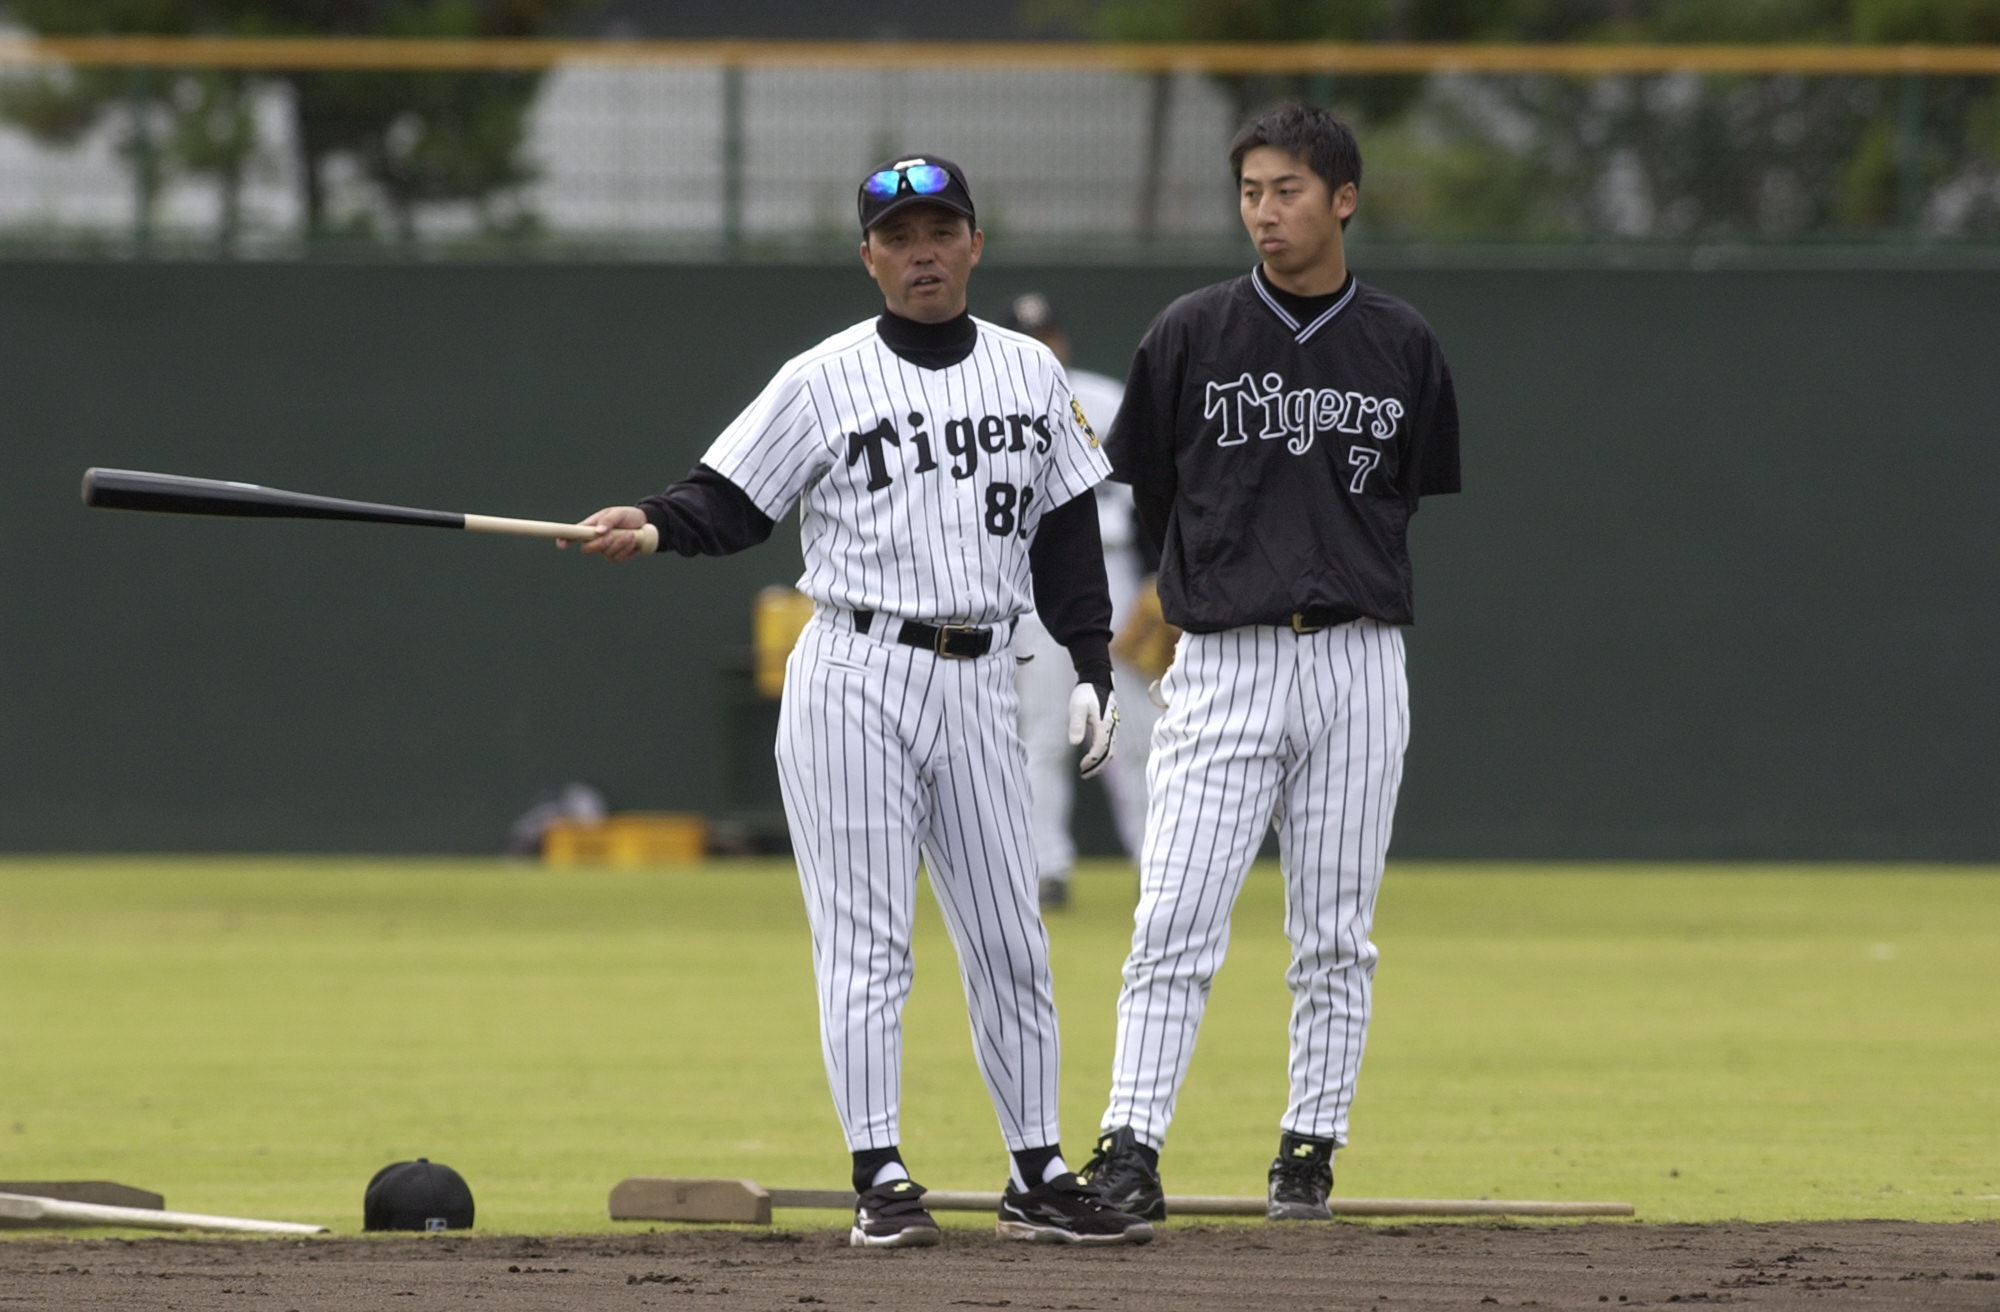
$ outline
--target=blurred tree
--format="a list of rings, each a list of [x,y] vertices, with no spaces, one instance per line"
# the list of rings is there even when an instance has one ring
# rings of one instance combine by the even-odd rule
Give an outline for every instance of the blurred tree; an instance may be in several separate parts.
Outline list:
[[[2000,5],[1988,0],[1851,0],[1850,36],[1856,41],[1889,43],[1918,42],[1947,44],[2000,43]]]
[[[497,224],[492,205],[502,194],[533,179],[533,170],[518,154],[541,77],[539,72],[409,73],[343,72],[292,72],[283,78],[291,88],[308,230],[316,234],[328,223],[327,165],[339,155],[352,159],[380,190],[399,234],[414,237],[416,209],[427,202],[473,201],[489,229]],[[365,35],[411,38],[527,37],[549,31],[579,0],[235,0],[271,20],[265,32],[295,35]]]
[[[1217,77],[1239,121],[1263,105],[1297,96],[1327,104],[1368,132],[1371,198],[1361,218],[1371,231],[1393,236],[1632,237],[1691,239],[1907,231],[2000,234],[2000,92],[1991,78],[1671,75],[1526,75]],[[2000,0],[1302,0],[1030,0],[1027,12],[1036,23],[1110,40],[1734,43],[2000,43]]]
[[[174,81],[168,116],[167,158],[189,173],[216,177],[219,199],[217,246],[225,254],[234,252],[242,223],[241,197],[246,173],[258,144],[249,96],[250,78],[241,71],[223,70],[184,75]]]
[[[288,98],[306,236],[317,239],[335,222],[327,178],[331,163],[345,157],[373,184],[395,232],[412,239],[421,205],[456,201],[473,203],[487,228],[529,221],[523,212],[499,217],[496,202],[534,177],[519,151],[540,79],[537,72],[450,72],[105,70],[77,69],[11,80],[0,89],[0,112],[47,145],[73,145],[105,121],[124,121],[120,149],[133,167],[141,228],[148,225],[165,170],[215,177],[221,198],[218,242],[231,249],[239,232],[243,178],[261,148],[251,98],[262,87],[280,87]],[[44,35],[119,34],[271,36],[522,37],[549,31],[580,0],[11,0],[9,15]],[[374,224],[365,207],[345,217],[349,230],[368,231]]]
[[[123,131],[116,144],[133,171],[135,197],[135,229],[141,245],[150,231],[163,171],[156,143],[157,121],[172,98],[163,99],[160,82],[151,70],[70,69],[53,72],[40,71],[0,84],[0,115],[16,123],[43,145],[73,148],[104,121],[122,116]],[[60,35],[131,31],[176,35],[188,32],[192,7],[165,0],[16,0],[8,6],[9,17],[37,32]]]
[[[1404,6],[1396,0],[1027,0],[1023,16],[1030,25],[1079,31],[1103,41],[1141,41],[1227,42],[1356,41],[1394,36],[1393,19]],[[1218,75],[1215,80],[1228,96],[1236,118],[1246,118],[1257,106],[1292,97],[1324,98],[1322,81],[1307,75]]]

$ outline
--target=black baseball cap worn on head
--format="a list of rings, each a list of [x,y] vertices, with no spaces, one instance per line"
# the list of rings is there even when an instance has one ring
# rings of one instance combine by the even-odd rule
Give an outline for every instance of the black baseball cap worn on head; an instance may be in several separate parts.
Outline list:
[[[884,162],[865,174],[857,193],[858,216],[864,233],[891,215],[913,204],[929,203],[942,206],[976,223],[975,211],[963,170],[956,164],[937,155],[913,155]]]
[[[364,1195],[364,1229],[370,1231],[432,1231],[470,1229],[474,1221],[474,1201],[468,1185],[455,1169],[421,1158],[385,1166],[370,1180]]]

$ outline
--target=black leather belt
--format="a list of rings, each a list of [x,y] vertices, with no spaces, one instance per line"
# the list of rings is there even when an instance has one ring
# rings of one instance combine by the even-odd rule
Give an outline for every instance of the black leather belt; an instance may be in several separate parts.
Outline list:
[[[993,647],[994,634],[992,629],[961,625],[934,626],[914,621],[901,621],[894,639],[901,644],[931,651],[940,656],[957,659],[972,658],[987,655]],[[852,612],[856,631],[865,635],[871,631],[876,612],[856,610]]]
[[[1290,626],[1295,633],[1306,634],[1347,623],[1359,618],[1359,614],[1334,607],[1309,607],[1294,613],[1290,618]]]

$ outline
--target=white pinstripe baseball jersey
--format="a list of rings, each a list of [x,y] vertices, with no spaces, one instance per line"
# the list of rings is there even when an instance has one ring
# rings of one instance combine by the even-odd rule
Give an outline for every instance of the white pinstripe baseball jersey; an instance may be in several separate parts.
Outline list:
[[[976,319],[977,341],[967,359],[944,369],[924,369],[894,354],[870,320],[837,334],[790,361],[712,445],[702,461],[739,487],[774,520],[799,503],[805,568],[798,589],[821,603],[924,621],[990,625],[1011,619],[1030,608],[1029,544],[1042,514],[1089,490],[1109,473],[1109,465],[1051,353],[1033,339]]]

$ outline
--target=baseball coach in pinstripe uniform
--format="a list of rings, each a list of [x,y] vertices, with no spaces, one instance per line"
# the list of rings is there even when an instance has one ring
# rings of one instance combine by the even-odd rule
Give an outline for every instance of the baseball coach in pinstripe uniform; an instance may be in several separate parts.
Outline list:
[[[1067,704],[1070,741],[1084,746],[1080,769],[1094,774],[1110,756],[1117,719],[1109,651],[1111,613],[1093,491],[1110,466],[1055,357],[1039,341],[969,316],[966,285],[985,244],[963,170],[937,155],[909,155],[867,171],[857,191],[862,263],[883,293],[884,310],[789,360],[684,478],[656,495],[588,517],[608,531],[583,548],[614,561],[667,548],[684,555],[730,553],[766,540],[777,517],[799,508],[805,571],[798,585],[815,607],[787,664],[777,743],[781,787],[811,929],[825,1069],[851,1154],[858,1204],[849,1243],[864,1248],[931,1246],[941,1237],[900,1151],[902,1012],[914,974],[911,941],[920,856],[958,951],[977,1057],[1010,1159],[996,1226],[1004,1238],[1095,1244],[1147,1241],[1151,1225],[1109,1205],[1063,1161],[1057,1128],[1059,1043],[1045,930],[1040,918],[1012,645],[1017,619],[1032,605],[1069,657],[1078,680]]]

